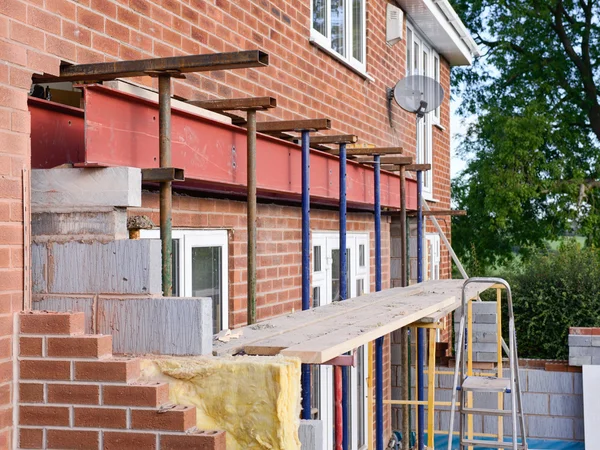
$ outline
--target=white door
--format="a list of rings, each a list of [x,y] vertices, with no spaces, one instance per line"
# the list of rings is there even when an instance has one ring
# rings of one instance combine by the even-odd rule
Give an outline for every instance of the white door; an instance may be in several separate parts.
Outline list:
[[[340,300],[339,234],[334,232],[313,233],[313,265],[312,270],[313,306],[321,306]],[[350,393],[349,399],[350,421],[349,426],[350,448],[356,450],[366,447],[367,407],[366,397],[367,355],[362,346],[357,352],[358,366],[350,369],[348,392]],[[324,446],[329,449],[334,447],[334,417],[333,366],[314,366],[313,371],[312,406],[317,413],[314,417],[324,421],[324,429],[330,431],[324,434]],[[347,293],[350,298],[369,292],[369,234],[353,234],[347,234]]]

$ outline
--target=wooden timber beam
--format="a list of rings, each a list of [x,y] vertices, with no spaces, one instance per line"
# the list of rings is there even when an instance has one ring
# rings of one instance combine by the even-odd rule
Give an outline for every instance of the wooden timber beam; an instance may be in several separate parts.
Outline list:
[[[431,170],[431,164],[413,164],[405,166],[405,170],[408,171],[427,171]]]
[[[247,51],[194,55],[126,61],[87,64],[67,65],[60,67],[60,76],[42,75],[33,75],[33,83],[48,83],[64,81],[104,81],[122,78],[152,75],[154,76],[161,72],[167,73],[178,74],[193,72],[209,71],[269,66],[269,54],[258,50]]]
[[[311,147],[314,143],[315,145],[328,144],[352,144],[358,142],[358,137],[355,135],[331,135],[327,136],[311,136],[310,141]]]
[[[331,128],[331,123],[330,119],[306,119],[283,121],[277,121],[257,122],[257,131],[264,133],[277,133],[295,131],[315,131],[329,129]]]
[[[205,100],[193,100],[187,101],[187,103],[207,110],[220,112],[221,111],[229,111],[236,110],[240,111],[255,110],[263,110],[277,107],[277,102],[275,98],[271,97],[255,97],[253,98],[241,98],[227,99]]]
[[[410,165],[414,162],[412,157],[398,156],[380,156],[380,164],[388,164],[401,166],[402,165],[407,166],[405,165]],[[361,163],[368,164],[374,164],[375,162],[370,158],[368,159],[358,159],[357,161]]]
[[[378,148],[374,147],[370,148],[364,147],[366,148],[347,148],[347,155],[350,156],[366,155],[367,156],[377,155],[392,154],[399,154],[403,153],[403,147],[382,147]],[[339,155],[339,149],[331,149],[330,152],[335,155]]]

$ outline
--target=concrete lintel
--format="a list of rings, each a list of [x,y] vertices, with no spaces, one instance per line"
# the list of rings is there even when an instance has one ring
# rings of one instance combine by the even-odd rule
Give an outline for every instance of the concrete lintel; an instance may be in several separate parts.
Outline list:
[[[137,168],[125,167],[109,167],[107,168],[71,168],[37,169],[32,170],[31,179],[31,202],[32,212],[41,212],[52,208],[109,206],[118,207],[141,207],[141,170]]]

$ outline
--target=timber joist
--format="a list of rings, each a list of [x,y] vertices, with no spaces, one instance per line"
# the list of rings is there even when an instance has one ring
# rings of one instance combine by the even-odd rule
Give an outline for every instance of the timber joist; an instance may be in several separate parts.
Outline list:
[[[467,210],[430,210],[428,211],[423,211],[422,214],[424,216],[467,216]],[[409,216],[416,216],[417,214],[414,210],[408,213]]]
[[[408,171],[412,171],[416,172],[421,171],[427,171],[431,170],[431,164],[413,164],[405,166],[405,170]]]
[[[393,165],[395,166],[410,165],[414,162],[412,157],[398,156],[381,156],[379,163],[385,165]],[[371,165],[377,162],[370,159],[367,160],[363,159],[358,159],[357,162],[365,164],[369,164]]]

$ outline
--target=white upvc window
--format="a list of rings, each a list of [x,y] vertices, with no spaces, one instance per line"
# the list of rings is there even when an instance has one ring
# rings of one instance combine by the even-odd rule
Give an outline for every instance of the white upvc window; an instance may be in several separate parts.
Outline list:
[[[340,274],[339,259],[339,234],[335,232],[312,233],[313,262],[312,267],[312,280],[313,306],[321,306],[340,300],[339,285]],[[368,353],[366,345],[357,349],[357,366],[350,369],[348,392],[350,393],[349,403],[350,419],[348,434],[350,443],[349,449],[359,450],[367,447],[367,429],[368,425],[367,404]],[[324,441],[324,448],[334,448],[333,367],[329,366],[312,366],[312,403],[313,417],[323,421],[326,432],[323,437]],[[360,233],[347,233],[347,291],[349,299],[369,292],[369,235]]]
[[[190,297],[210,297],[213,301],[213,334],[228,328],[228,230],[187,230],[180,229],[172,231],[173,245],[173,296]],[[141,230],[141,238],[160,239],[160,230]]]
[[[434,79],[439,82],[440,80],[440,59],[439,55],[414,28],[411,24],[407,23],[407,37],[406,41],[407,55],[406,75],[423,75]],[[417,129],[417,153],[416,158],[418,164],[432,164],[432,170],[425,172],[423,182],[423,193],[425,197],[431,199],[433,194],[433,150],[432,125],[439,124],[440,116],[440,107],[426,114],[424,118],[419,121]]]
[[[366,74],[366,0],[311,0],[311,23],[310,40],[334,56],[358,71]]]

